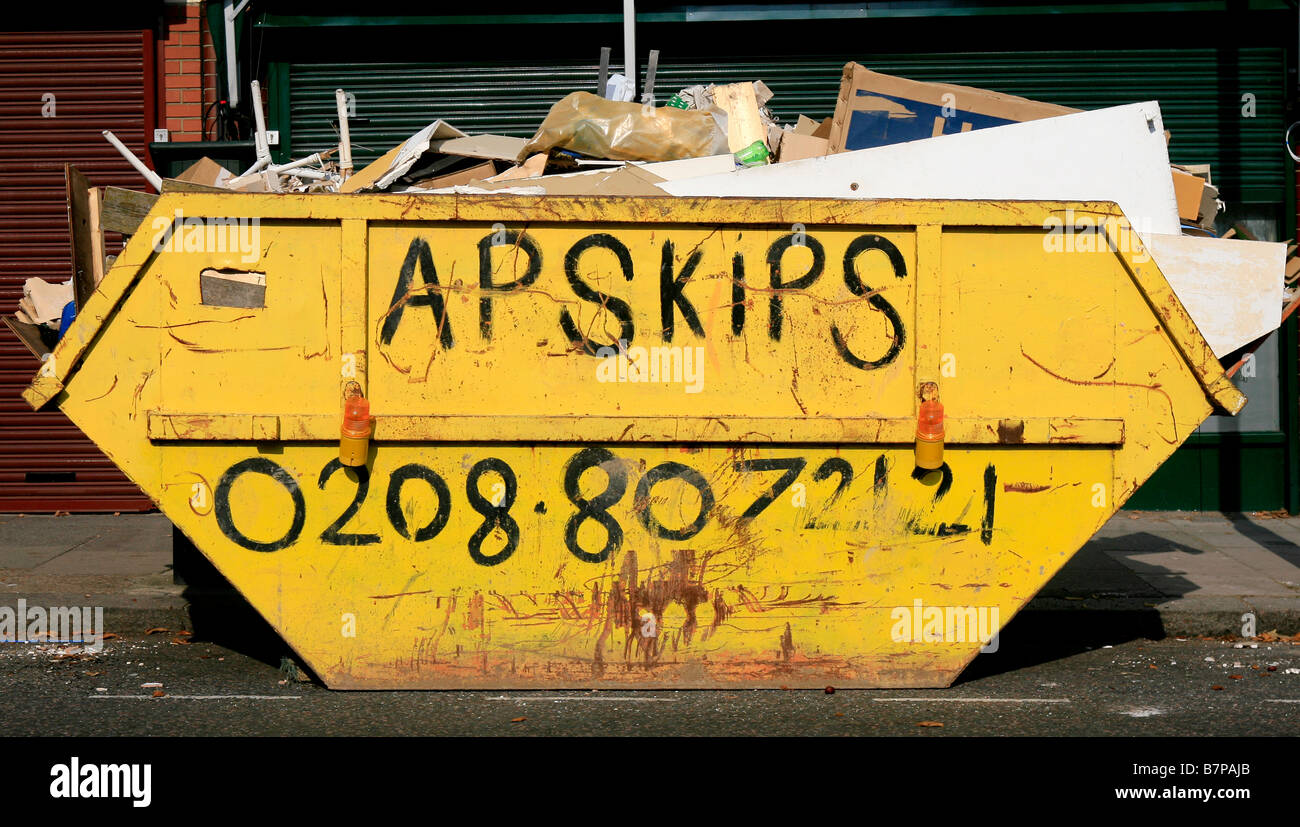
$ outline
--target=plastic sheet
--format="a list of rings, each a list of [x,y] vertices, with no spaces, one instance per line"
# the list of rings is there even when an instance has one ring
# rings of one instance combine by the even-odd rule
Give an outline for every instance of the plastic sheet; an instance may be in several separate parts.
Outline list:
[[[670,107],[651,108],[632,102],[609,101],[587,92],[575,92],[563,98],[552,107],[538,131],[524,148],[519,157],[521,161],[534,153],[547,152],[554,148],[566,149],[592,157],[619,160],[665,161],[728,153],[726,127],[717,114],[706,111],[685,111]]]

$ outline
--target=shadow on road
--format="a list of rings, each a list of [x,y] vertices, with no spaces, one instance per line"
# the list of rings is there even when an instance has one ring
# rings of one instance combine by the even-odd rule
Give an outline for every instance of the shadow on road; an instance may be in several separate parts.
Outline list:
[[[1167,637],[1159,614],[1155,609],[1091,611],[1081,609],[1057,611],[1039,610],[1018,614],[999,634],[997,651],[978,655],[954,683],[960,684],[1065,658],[1108,645],[1115,646],[1139,639],[1159,640]]]
[[[1170,552],[1201,554],[1200,550],[1148,532],[1135,532],[1122,536],[1095,536],[1045,585],[1036,598],[1001,631],[996,652],[979,654],[955,681],[956,685],[1064,658],[1108,645],[1115,646],[1139,639],[1159,640],[1168,636],[1156,603],[1175,599],[1197,588],[1195,583],[1162,566],[1139,559],[1146,554]],[[1157,589],[1142,575],[1161,583]],[[1129,608],[1116,608],[1120,602]]]
[[[186,586],[181,596],[188,602],[194,642],[207,641],[278,668],[282,667],[284,657],[289,657],[316,682],[321,683],[281,637],[179,530],[174,530],[173,550],[175,579]]]

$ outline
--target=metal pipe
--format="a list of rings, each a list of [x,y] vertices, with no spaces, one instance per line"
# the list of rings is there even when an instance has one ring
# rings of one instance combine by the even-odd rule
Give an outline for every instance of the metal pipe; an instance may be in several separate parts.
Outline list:
[[[648,104],[653,104],[654,98],[654,93],[655,79],[659,54],[659,50],[650,50],[648,58],[646,78],[643,86],[642,101]]]
[[[239,178],[249,177],[267,167],[270,163],[269,158],[260,158],[252,166],[239,176]]]
[[[250,85],[252,96],[251,105],[253,109],[255,124],[255,142],[256,152],[259,159],[266,158],[269,164],[270,156],[269,146],[267,140],[265,121],[262,104],[260,85],[259,81],[253,80]]]
[[[340,133],[339,154],[339,166],[344,182],[352,174],[353,166],[350,139],[346,92],[340,88],[335,91]]]
[[[608,94],[609,63],[611,51],[611,47],[602,47],[598,73],[597,95],[602,98],[606,98]]]
[[[238,177],[229,180],[224,184],[228,188],[234,189],[246,183],[254,177],[269,164],[270,160],[268,156],[267,158],[260,158],[247,170]]]
[[[236,58],[235,31],[234,23],[237,16],[247,5],[250,0],[244,0],[236,7],[233,0],[224,0],[223,16],[224,26],[228,101],[232,108],[239,104],[238,75]]]
[[[137,171],[148,180],[155,190],[161,193],[162,181],[159,175],[150,169],[109,130],[103,130],[102,134]]]
[[[283,174],[290,176],[294,176],[305,179],[320,180],[333,180],[336,176],[323,170],[307,168],[297,168]],[[270,172],[277,175],[280,174],[275,168],[271,168]]]
[[[634,0],[624,0],[623,4],[624,18],[624,39],[625,73],[627,80],[627,91],[624,98],[625,102],[636,100],[635,90],[637,77],[635,47],[635,5]]]
[[[278,174],[301,167],[313,164],[320,164],[324,163],[324,158],[318,153],[278,166],[274,165],[269,167],[269,171]]]

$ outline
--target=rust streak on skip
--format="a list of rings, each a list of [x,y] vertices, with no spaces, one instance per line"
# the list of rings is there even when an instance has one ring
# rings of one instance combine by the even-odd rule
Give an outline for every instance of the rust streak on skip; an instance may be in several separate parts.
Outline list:
[[[382,599],[393,599],[408,596],[432,593],[433,590],[422,590],[418,591],[402,592],[391,594],[369,596],[369,599],[379,600]]]
[[[132,324],[139,329],[164,329],[168,330],[181,327],[185,327],[194,325],[214,323],[227,324],[242,320],[255,318],[254,315],[248,314],[239,316],[229,320],[199,320],[174,324],[160,325],[145,325],[132,322]]]
[[[1046,485],[1041,485],[1025,482],[1016,482],[1012,483],[1004,483],[1003,488],[1004,492],[1029,493],[1038,493],[1044,491],[1049,490],[1050,486]]]
[[[90,402],[97,401],[109,395],[116,387],[118,380],[117,375],[114,375],[113,380],[109,388],[102,394],[98,396],[89,398],[85,401]]]
[[[1148,385],[1139,383],[1112,381],[1091,381],[1074,379],[1064,376],[1053,371],[1027,354],[1022,347],[1021,352],[1022,356],[1044,372],[1056,379],[1078,386],[1097,386],[1128,387],[1158,392],[1163,396],[1169,406],[1170,421],[1174,429],[1175,440],[1168,440],[1161,433],[1161,437],[1167,444],[1176,444],[1178,440],[1177,423],[1173,402],[1168,393],[1157,383]]]

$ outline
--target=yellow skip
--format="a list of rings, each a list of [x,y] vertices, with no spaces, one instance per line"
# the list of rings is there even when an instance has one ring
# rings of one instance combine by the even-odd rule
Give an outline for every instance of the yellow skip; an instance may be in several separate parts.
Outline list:
[[[1103,244],[1076,253],[1043,241],[1067,209],[1129,232],[1115,205],[1098,203],[184,194],[163,195],[24,396],[35,406],[55,403],[148,493],[331,688],[840,686],[944,687],[1217,406],[1234,414],[1244,404],[1148,255]],[[918,420],[924,383],[934,383],[943,406],[938,469],[917,467]],[[369,400],[370,443],[340,437],[346,399]]]

